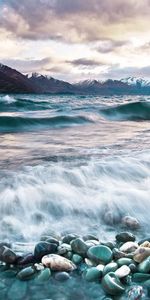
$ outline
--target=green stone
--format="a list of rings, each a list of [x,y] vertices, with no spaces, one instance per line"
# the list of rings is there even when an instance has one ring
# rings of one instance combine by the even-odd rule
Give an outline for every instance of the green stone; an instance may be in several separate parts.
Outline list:
[[[102,286],[105,292],[111,295],[114,295],[115,296],[120,294],[124,292],[125,290],[125,289],[118,277],[114,274],[116,273],[111,272],[111,273],[106,274],[102,280]]]
[[[33,278],[34,273],[35,275],[35,271],[32,267],[29,267],[25,268],[22,270],[17,274],[17,278],[21,280],[27,280]]]
[[[87,252],[88,248],[89,248],[83,240],[79,238],[74,239],[76,240],[71,241],[70,246],[71,244],[72,251],[76,254],[78,254],[82,256],[82,257],[86,257]]]
[[[102,271],[100,270],[96,267],[92,267],[92,268],[86,270],[84,277],[87,281],[91,282],[99,279],[102,277]]]
[[[87,253],[88,257],[92,260],[97,263],[101,263],[108,264],[110,261],[111,263],[112,257],[112,253],[111,249],[106,246],[100,245],[96,246],[90,247]]]
[[[72,257],[72,262],[76,264],[77,265],[81,263],[82,259],[83,258],[79,255],[78,254],[74,254]]]
[[[49,279],[51,275],[51,270],[49,268],[45,268],[45,269],[41,271],[37,277],[35,278],[35,282],[38,283],[42,283],[48,280],[49,280]]]
[[[104,267],[103,274],[103,276],[110,272],[115,272],[118,268],[118,267],[117,263],[113,262],[108,264]]]
[[[149,273],[150,271],[150,257],[147,258],[142,262],[138,265],[138,271],[142,273]]]
[[[132,277],[133,281],[138,282],[140,282],[145,281],[150,279],[150,274],[140,273],[134,273]]]
[[[125,265],[129,266],[131,264],[135,262],[131,259],[129,258],[121,258],[116,261],[119,267]]]
[[[9,289],[7,294],[8,300],[21,300],[25,298],[27,291],[27,283],[25,282],[19,281],[15,281],[11,286]]]

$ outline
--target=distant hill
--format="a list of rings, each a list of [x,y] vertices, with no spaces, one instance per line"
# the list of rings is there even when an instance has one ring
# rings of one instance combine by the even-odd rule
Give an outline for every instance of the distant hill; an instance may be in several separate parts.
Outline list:
[[[110,79],[105,81],[93,80],[87,80],[81,81],[75,84],[72,84],[65,81],[59,80],[49,76],[41,75],[43,74],[34,73],[26,75],[21,74],[20,72],[2,64],[0,64],[0,93],[42,93],[59,94],[57,93],[64,94],[81,94],[86,95],[86,94],[109,95],[117,94],[120,95],[150,95],[150,82],[146,80],[141,78],[129,77],[124,79],[118,80],[114,80]]]

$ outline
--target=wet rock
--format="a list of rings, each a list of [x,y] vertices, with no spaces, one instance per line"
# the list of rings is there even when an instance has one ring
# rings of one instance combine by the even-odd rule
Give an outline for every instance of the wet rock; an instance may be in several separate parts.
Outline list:
[[[66,254],[67,252],[71,251],[71,246],[68,244],[62,243],[64,244],[59,245],[57,249],[57,253],[60,255]]]
[[[85,242],[88,247],[88,248],[93,246],[101,244],[97,241],[95,240],[89,240]]]
[[[8,300],[20,300],[25,299],[25,298],[27,291],[27,283],[25,282],[17,281],[16,280],[8,290],[7,296],[8,298]]]
[[[99,242],[99,239],[95,236],[91,234],[86,234],[88,235],[85,235],[81,238],[85,241],[93,240],[94,242],[94,240]]]
[[[44,270],[44,266],[40,263],[38,263],[40,264],[36,263],[35,262],[34,267],[36,271],[40,271]]]
[[[148,241],[143,242],[140,246],[141,247],[146,247],[150,248],[150,242]]]
[[[139,245],[143,244],[145,241],[148,242],[146,241],[150,242],[150,237],[147,237],[143,239],[138,242]]]
[[[150,279],[150,274],[142,273],[134,273],[132,277],[133,281],[138,282],[142,282]]]
[[[51,255],[47,255],[42,258],[42,264],[45,266],[50,268],[51,270],[56,271],[72,271],[76,269],[76,268],[75,264],[71,263],[73,262],[65,258],[55,254],[49,254]]]
[[[138,220],[136,218],[129,216],[124,216],[126,217],[122,218],[122,224],[127,227],[131,229],[131,230],[135,230],[140,228],[140,224]]]
[[[129,292],[128,293],[128,299],[131,300],[139,300],[143,299],[144,293],[143,287],[139,286],[134,286],[136,287],[131,288]]]
[[[103,271],[96,267],[92,267],[92,268],[87,269],[84,275],[84,278],[87,279],[85,280],[90,282],[94,281],[99,280],[102,276]]]
[[[83,240],[79,238],[76,239],[72,241],[71,242],[70,244],[73,252],[75,252],[75,253],[80,255],[84,257],[86,256],[88,248],[89,248]]]
[[[70,275],[66,272],[58,272],[55,274],[55,278],[57,281],[61,281],[62,282],[67,280],[70,279]]]
[[[116,262],[118,265],[120,267],[124,265],[128,266],[133,263],[135,262],[131,259],[129,258],[121,258],[116,261]]]
[[[116,245],[115,242],[111,242],[107,241],[109,242],[102,242],[101,244],[108,247],[112,250],[114,249]]]
[[[113,262],[108,264],[104,267],[103,274],[104,277],[107,273],[111,272],[115,272],[118,268],[118,267],[117,263]]]
[[[72,257],[72,262],[77,265],[81,263],[83,259],[80,255],[76,254],[75,253]]]
[[[57,249],[57,245],[52,243],[42,242],[38,242],[40,243],[36,244],[34,251],[34,256],[38,262],[39,261],[40,261],[42,257],[46,255],[47,254],[56,253]]]
[[[71,241],[74,240],[79,237],[78,235],[74,234],[69,234],[65,235],[62,239],[62,243],[70,244]]]
[[[50,268],[44,268],[44,269],[40,271],[37,277],[36,279],[35,277],[35,282],[39,284],[42,283],[47,282],[45,281],[49,280],[50,276],[51,276],[51,272]]]
[[[85,258],[85,262],[87,266],[92,267],[98,265],[96,263],[87,258]]]
[[[115,296],[120,294],[124,292],[125,290],[125,289],[118,277],[114,274],[116,273],[111,272],[111,273],[106,274],[102,280],[102,286],[104,290],[107,294],[113,295]]]
[[[59,242],[56,238],[50,237],[49,236],[46,240],[47,243],[54,244],[58,246],[59,246]]]
[[[33,278],[33,276],[35,273],[35,269],[34,268],[30,266],[30,267],[25,268],[22,270],[17,274],[17,278],[21,280],[27,280]]]
[[[36,262],[36,259],[33,254],[28,254],[23,257],[21,257],[17,260],[17,264],[19,265],[23,265],[21,266],[25,265],[32,264]]]
[[[116,240],[119,242],[124,242],[122,243],[130,242],[128,241],[134,242],[136,238],[135,237],[132,233],[128,232],[120,232],[120,233],[116,235]]]
[[[135,263],[133,263],[129,265],[129,267],[132,273],[135,273],[137,271],[137,267]]]
[[[138,265],[138,271],[142,273],[149,273],[150,271],[150,257],[147,258],[142,262]]]
[[[142,247],[140,246],[135,252],[133,257],[134,261],[140,263],[148,257],[150,256],[150,248]]]
[[[129,267],[125,265],[121,266],[120,268],[115,271],[115,275],[119,278],[120,278],[120,279],[125,277],[129,275],[131,271]]]
[[[4,245],[2,249],[1,247],[1,251],[3,249],[2,253],[0,255],[0,260],[8,264],[12,264],[16,263],[17,259],[17,255],[10,249],[5,246]]]
[[[137,243],[133,242],[127,242],[121,246],[119,250],[122,252],[132,253],[133,252],[139,247]]]
[[[113,257],[111,249],[105,246],[101,245],[98,246],[94,246],[90,248],[89,249],[87,253],[87,256],[92,260],[97,263],[101,263],[108,264],[112,259],[112,255]]]
[[[115,260],[125,257],[127,255],[125,253],[121,251],[116,248],[114,248],[113,251],[113,256]]]

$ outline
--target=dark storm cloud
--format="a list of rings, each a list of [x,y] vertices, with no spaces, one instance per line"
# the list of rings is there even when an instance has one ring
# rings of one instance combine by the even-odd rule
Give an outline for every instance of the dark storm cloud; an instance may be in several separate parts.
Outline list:
[[[29,0],[31,1],[23,0],[20,1],[16,0],[5,0],[1,6],[3,8],[0,20],[0,27],[4,28],[8,31],[11,32],[17,36],[30,39],[61,39],[67,41],[91,41],[100,39],[102,34],[101,26],[104,25],[118,24],[124,22],[134,22],[134,17],[148,15],[150,11],[150,1],[148,0],[106,0],[74,0],[76,1],[68,0]]]
[[[92,67],[96,66],[105,65],[104,63],[97,60],[88,59],[82,58],[78,59],[77,59],[70,61],[66,61],[66,62],[75,66],[88,66],[86,67],[90,66],[94,66]]]

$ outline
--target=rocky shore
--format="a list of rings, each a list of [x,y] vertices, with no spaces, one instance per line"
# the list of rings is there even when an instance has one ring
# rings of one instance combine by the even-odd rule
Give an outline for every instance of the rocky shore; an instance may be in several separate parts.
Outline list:
[[[81,236],[74,234],[67,234],[61,237],[58,237],[54,235],[42,236],[40,241],[35,245],[33,253],[22,254],[15,252],[11,244],[3,242],[0,243],[0,299],[16,300],[23,299],[44,299],[66,299],[71,300],[81,299],[103,299],[107,300],[112,299],[129,299],[133,300],[150,299],[150,236],[138,242],[135,235],[129,231],[119,232],[114,238],[114,241],[106,242],[100,240],[99,238],[92,234]],[[77,293],[78,286],[83,286],[83,295]],[[53,290],[59,290],[58,296],[53,295]],[[66,293],[64,296],[64,291],[62,287],[66,287]],[[88,296],[87,297],[89,288],[89,293],[96,293]],[[42,292],[46,291],[45,297]],[[69,294],[72,289],[72,296]],[[67,287],[69,292],[67,294]],[[61,292],[61,298],[59,295]]]

